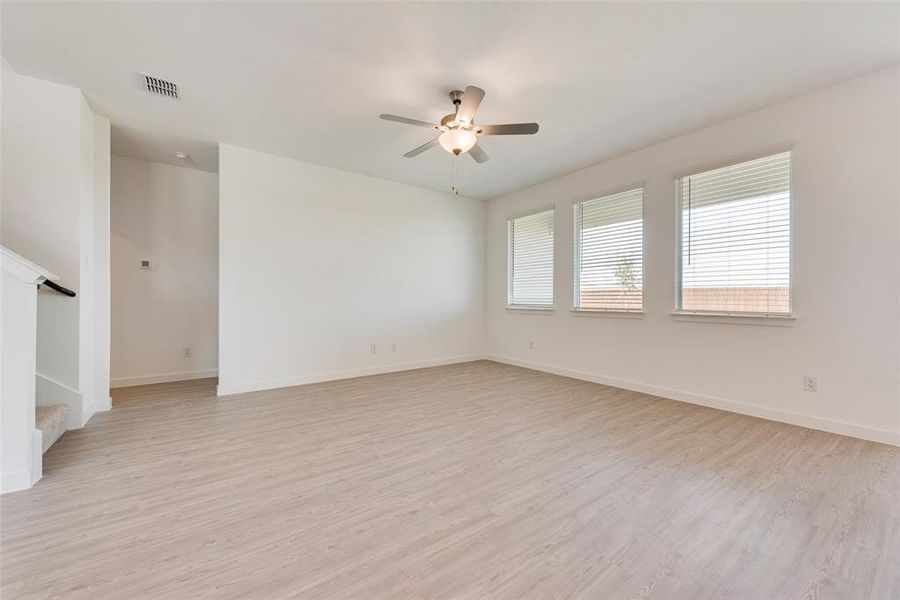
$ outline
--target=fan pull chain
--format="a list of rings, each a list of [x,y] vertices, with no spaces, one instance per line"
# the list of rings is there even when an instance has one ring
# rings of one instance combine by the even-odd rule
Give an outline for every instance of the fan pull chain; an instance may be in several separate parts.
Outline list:
[[[451,190],[457,197],[460,193],[458,182],[458,173],[459,171],[458,166],[459,160],[459,156],[457,153],[454,157],[453,182]]]

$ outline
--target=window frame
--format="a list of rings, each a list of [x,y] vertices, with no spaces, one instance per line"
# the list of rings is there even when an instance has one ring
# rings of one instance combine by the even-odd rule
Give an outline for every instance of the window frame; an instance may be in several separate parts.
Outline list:
[[[795,187],[795,163],[796,153],[793,143],[785,143],[749,153],[742,154],[718,161],[699,165],[676,174],[674,179],[676,224],[675,281],[675,307],[671,314],[676,320],[695,318],[701,321],[714,323],[759,324],[766,321],[781,324],[790,324],[796,320],[794,282],[795,260],[794,244],[795,240],[794,208],[796,196]],[[681,179],[709,171],[732,166],[784,153],[789,153],[789,180],[790,192],[788,208],[788,254],[788,294],[789,312],[751,312],[729,311],[692,311],[683,309],[683,214],[681,192]]]
[[[646,252],[646,224],[644,218],[646,181],[640,181],[630,184],[610,188],[599,193],[579,197],[572,201],[573,258],[572,263],[572,305],[571,312],[586,315],[633,316],[640,318],[644,315],[645,283],[644,271]],[[580,274],[581,254],[579,250],[580,234],[576,212],[583,203],[639,189],[641,193],[641,310],[613,309],[597,309],[583,308],[579,307],[580,291]]]
[[[507,217],[507,280],[506,309],[517,311],[542,313],[551,312],[555,309],[556,296],[555,292],[556,278],[555,270],[556,252],[556,204],[552,204],[512,214]],[[551,270],[551,299],[549,305],[539,304],[516,304],[512,303],[513,297],[514,257],[513,224],[515,220],[539,214],[545,212],[551,212],[551,227],[553,235]]]

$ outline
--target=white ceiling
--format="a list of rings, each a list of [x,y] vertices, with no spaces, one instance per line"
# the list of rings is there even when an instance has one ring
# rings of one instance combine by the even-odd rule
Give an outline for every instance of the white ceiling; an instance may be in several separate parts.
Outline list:
[[[412,160],[401,154],[433,137],[429,130],[380,121],[382,111],[436,122],[451,109],[447,92],[473,83],[488,92],[478,116],[479,123],[537,121],[542,126],[537,136],[487,137],[481,144],[493,159],[481,166],[462,156],[459,181],[465,196],[490,198],[843,79],[900,61],[900,3],[604,3],[582,4],[381,3],[22,3],[2,2],[2,55],[20,73],[82,88],[96,109],[109,116],[113,124],[113,152],[178,165],[174,151],[190,152],[195,168],[217,170],[217,141],[439,190],[450,189],[454,157],[437,147]],[[148,95],[139,87],[138,70],[159,75],[182,85],[182,100],[173,101]]]

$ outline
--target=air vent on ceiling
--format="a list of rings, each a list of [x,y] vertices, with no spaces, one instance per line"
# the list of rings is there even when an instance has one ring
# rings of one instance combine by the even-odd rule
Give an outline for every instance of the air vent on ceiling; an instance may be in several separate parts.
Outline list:
[[[146,91],[150,93],[175,99],[179,99],[179,90],[177,84],[145,73],[141,73]]]

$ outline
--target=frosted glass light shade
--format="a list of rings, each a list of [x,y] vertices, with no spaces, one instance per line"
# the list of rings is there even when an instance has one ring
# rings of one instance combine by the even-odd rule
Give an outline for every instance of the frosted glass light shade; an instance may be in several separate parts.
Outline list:
[[[456,128],[443,133],[439,138],[439,142],[442,147],[449,152],[456,154],[464,153],[471,149],[475,144],[477,140],[477,136],[470,131]]]

